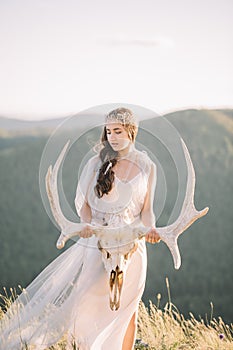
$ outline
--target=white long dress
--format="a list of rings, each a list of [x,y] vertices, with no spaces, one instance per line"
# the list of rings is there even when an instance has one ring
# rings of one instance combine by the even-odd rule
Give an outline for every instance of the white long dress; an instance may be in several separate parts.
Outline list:
[[[88,239],[81,238],[43,270],[39,276],[25,289],[0,322],[1,327],[0,350],[22,349],[23,344],[28,344],[30,349],[42,350],[55,343],[65,334],[68,338],[67,349],[72,348],[70,344],[74,341],[80,350],[121,350],[124,337],[127,327],[132,316],[137,310],[145,285],[147,262],[145,239],[139,241],[138,249],[132,255],[124,280],[121,297],[121,307],[116,311],[111,311],[109,304],[109,293],[108,276],[103,265],[101,254],[97,247],[97,238],[93,236]],[[142,171],[130,181],[124,183],[115,177],[115,185],[107,198],[99,199],[93,195],[93,187],[96,177],[97,158],[95,157],[88,162],[79,181],[75,202],[78,213],[86,197],[91,204],[92,214],[92,224],[100,226],[106,224],[116,227],[140,221],[140,215],[147,189],[147,184],[151,162],[147,156],[141,152],[134,150],[142,161]],[[88,173],[90,180],[86,189],[83,180]],[[119,201],[119,196],[124,198]]]

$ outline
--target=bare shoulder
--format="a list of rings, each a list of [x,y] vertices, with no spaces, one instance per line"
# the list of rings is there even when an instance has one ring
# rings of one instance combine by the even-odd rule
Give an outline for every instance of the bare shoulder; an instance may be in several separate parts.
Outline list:
[[[88,163],[92,165],[93,165],[97,164],[100,160],[100,158],[98,154],[95,155],[91,157],[90,159],[89,157]]]
[[[97,173],[99,168],[99,163],[100,159],[98,155],[95,155],[90,158],[82,161],[81,165],[80,163],[79,165],[78,176],[80,182],[80,178],[83,182],[84,181],[90,178],[90,176],[91,176]]]
[[[150,174],[151,171],[154,172],[156,171],[156,165],[151,159],[146,151],[141,151],[137,150],[137,156],[138,162],[140,165],[141,169],[145,171],[146,173]]]
[[[95,155],[88,159],[87,164],[86,162],[86,166],[90,169],[93,169],[94,170],[98,168],[100,163],[100,158],[98,154],[96,155]]]

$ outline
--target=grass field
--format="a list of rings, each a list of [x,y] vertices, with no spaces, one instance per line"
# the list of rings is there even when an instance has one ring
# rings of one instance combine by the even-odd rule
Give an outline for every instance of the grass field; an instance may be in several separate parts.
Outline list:
[[[157,306],[151,302],[147,308],[142,301],[139,306],[137,336],[135,344],[135,350],[147,349],[156,350],[189,350],[193,349],[200,350],[233,350],[233,324],[229,325],[225,324],[221,317],[217,319],[213,318],[213,305],[211,302],[209,316],[206,315],[205,320],[201,318],[198,321],[191,312],[189,318],[185,318],[173,304],[170,299],[169,283],[167,279],[168,295],[169,300],[163,309],[160,308],[160,304],[161,294],[157,295]],[[74,343],[68,346],[65,337],[56,344],[48,348],[48,350],[78,350],[78,346]],[[12,297],[1,296],[4,304],[10,306],[15,295],[12,289]],[[26,345],[28,344],[22,344],[21,350],[30,350],[34,348]],[[3,316],[3,311],[1,311],[0,318]]]

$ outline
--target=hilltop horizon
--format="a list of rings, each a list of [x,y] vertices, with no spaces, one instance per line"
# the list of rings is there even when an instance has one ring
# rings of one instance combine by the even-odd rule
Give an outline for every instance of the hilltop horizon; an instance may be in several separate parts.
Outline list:
[[[5,119],[18,121],[25,122],[44,122],[52,120],[54,121],[58,120],[62,120],[69,117],[83,113],[87,113],[89,109],[104,106],[109,104],[101,104],[103,105],[98,105],[86,108],[81,109],[77,109],[77,111],[66,112],[60,113],[47,113],[27,112],[17,113],[0,111],[0,123],[1,119]],[[228,105],[215,105],[211,106],[199,105],[187,106],[179,107],[179,106],[162,110],[156,109],[151,109],[150,106],[146,107],[147,106],[140,106],[143,108],[148,109],[157,114],[161,116],[169,115],[169,114],[181,111],[192,110],[196,110],[200,111],[205,110],[233,110],[233,103],[232,106]],[[122,103],[122,105],[127,105],[126,103]]]

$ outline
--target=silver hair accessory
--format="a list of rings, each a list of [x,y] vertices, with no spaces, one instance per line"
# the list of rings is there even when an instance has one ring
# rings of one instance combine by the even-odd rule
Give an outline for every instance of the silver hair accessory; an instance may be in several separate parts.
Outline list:
[[[112,166],[112,162],[110,160],[109,163],[104,173],[105,176],[109,170]]]
[[[108,113],[105,119],[105,122],[116,122],[116,121],[124,125],[127,124],[139,126],[135,116],[134,115],[131,110],[124,108],[118,108]]]

